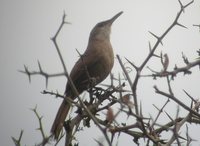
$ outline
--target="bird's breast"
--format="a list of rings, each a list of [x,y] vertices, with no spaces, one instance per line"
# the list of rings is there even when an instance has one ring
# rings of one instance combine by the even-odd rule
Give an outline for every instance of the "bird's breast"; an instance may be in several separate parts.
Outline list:
[[[93,56],[93,60],[95,63],[95,64],[94,68],[90,70],[91,76],[93,76],[99,78],[99,79],[98,83],[102,81],[108,76],[112,69],[114,62],[114,55],[112,47],[110,41],[94,41],[91,45],[89,49],[92,49],[88,52],[92,52]]]

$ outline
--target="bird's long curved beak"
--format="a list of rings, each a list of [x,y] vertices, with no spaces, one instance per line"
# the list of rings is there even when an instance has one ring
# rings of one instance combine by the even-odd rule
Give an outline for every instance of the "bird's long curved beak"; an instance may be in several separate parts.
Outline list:
[[[124,11],[122,11],[118,13],[110,19],[109,18],[108,23],[112,24],[123,12]]]

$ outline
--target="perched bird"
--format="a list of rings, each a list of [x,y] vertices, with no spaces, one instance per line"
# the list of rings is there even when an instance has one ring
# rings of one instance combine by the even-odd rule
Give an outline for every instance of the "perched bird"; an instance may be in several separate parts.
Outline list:
[[[93,28],[90,34],[88,45],[86,50],[82,56],[76,63],[72,69],[70,76],[79,94],[91,87],[90,83],[90,79],[94,79],[95,80],[94,85],[95,85],[101,82],[108,76],[112,69],[114,62],[114,58],[113,49],[110,40],[111,27],[113,22],[124,12],[120,12],[110,19],[99,23]],[[55,139],[58,139],[62,127],[70,108],[70,103],[69,103],[65,100],[64,99],[57,113],[56,117],[52,126],[51,131],[54,136]],[[73,92],[69,82],[66,84],[65,96],[72,99],[73,101],[76,97]]]

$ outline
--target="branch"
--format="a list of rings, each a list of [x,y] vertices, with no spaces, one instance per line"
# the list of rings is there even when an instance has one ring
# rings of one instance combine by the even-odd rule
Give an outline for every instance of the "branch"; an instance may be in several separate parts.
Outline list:
[[[117,58],[122,69],[125,74],[126,77],[130,86],[131,88],[132,86],[133,85],[129,75],[126,70],[118,54],[117,57]],[[134,97],[133,100],[134,98],[135,110],[136,114],[139,115],[138,104],[137,100],[137,96],[132,96]],[[135,89],[134,91],[132,87],[131,89],[133,94],[135,93]]]
[[[156,72],[155,74],[155,72],[151,75],[143,75],[143,77],[148,77],[150,76],[155,78],[156,77],[164,77],[171,76],[172,78],[173,79],[176,75],[180,73],[184,73],[184,75],[187,74],[191,74],[191,73],[190,69],[198,65],[199,67],[200,65],[200,60],[199,59],[192,62],[190,62],[183,67],[177,67],[176,65],[173,71],[168,71],[164,72],[160,71],[162,72]]]
[[[191,116],[191,112],[189,112],[189,114],[183,119],[179,122],[178,121],[175,127],[175,131],[171,137],[169,141],[166,145],[167,146],[171,146],[171,145],[174,141],[176,138],[175,134],[178,133],[178,132],[185,122],[188,121]],[[197,102],[193,108],[190,110],[194,111],[198,109],[200,105],[200,102]]]
[[[50,136],[46,136],[44,132],[42,121],[43,116],[40,116],[37,111],[37,105],[34,109],[30,109],[33,111],[37,118],[39,122],[39,128],[36,129],[39,130],[41,132],[42,138],[42,142],[36,146],[44,146],[49,143],[50,137],[51,139],[51,134]]]
[[[58,73],[50,74],[44,71],[41,66],[39,60],[38,63],[39,71],[29,71],[28,67],[25,65],[24,66],[24,70],[25,71],[21,70],[18,71],[27,75],[29,79],[29,82],[31,82],[31,76],[38,75],[40,75],[44,77],[46,81],[46,89],[48,85],[48,79],[54,77],[64,76],[66,74],[64,73]]]
[[[187,106],[177,98],[175,96],[171,95],[159,90],[156,86],[154,86],[155,92],[159,94],[169,98],[176,102],[176,103],[188,111],[200,118],[200,114],[196,112]]]
[[[163,110],[167,104],[168,104],[170,100],[168,99],[162,107],[163,108],[159,109],[154,105],[155,108],[158,109],[158,113],[155,119],[155,121],[154,119],[150,127],[152,127],[153,128],[158,119],[160,115],[163,111]]]
[[[20,133],[20,135],[18,139],[17,139],[13,137],[12,136],[13,143],[14,141],[15,146],[21,146],[21,141],[23,133],[23,130],[21,130]]]

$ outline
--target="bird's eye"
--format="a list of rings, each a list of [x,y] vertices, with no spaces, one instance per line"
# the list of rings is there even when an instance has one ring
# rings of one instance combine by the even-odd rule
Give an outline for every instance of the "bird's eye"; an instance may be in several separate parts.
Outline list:
[[[102,22],[98,24],[98,27],[103,27],[104,25],[104,23]]]

